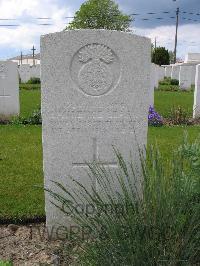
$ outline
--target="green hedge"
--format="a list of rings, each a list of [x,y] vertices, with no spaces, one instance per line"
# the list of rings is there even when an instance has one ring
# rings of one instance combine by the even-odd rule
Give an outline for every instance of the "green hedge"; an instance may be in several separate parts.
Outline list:
[[[42,87],[41,86],[40,84],[33,84],[21,83],[19,87],[21,88],[19,89],[30,90],[38,90]]]

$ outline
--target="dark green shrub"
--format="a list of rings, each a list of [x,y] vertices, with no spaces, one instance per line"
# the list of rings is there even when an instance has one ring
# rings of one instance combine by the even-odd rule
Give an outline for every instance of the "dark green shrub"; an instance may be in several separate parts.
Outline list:
[[[40,84],[41,83],[40,78],[34,77],[32,77],[28,82],[27,80],[27,84]]]
[[[164,80],[159,81],[159,85],[170,85],[171,80],[172,79],[168,77],[164,77]]]
[[[19,85],[20,89],[29,90],[38,90],[42,87],[41,86],[40,84],[32,84],[22,83]]]
[[[38,109],[33,111],[33,112],[30,116],[26,118],[20,117],[13,120],[12,123],[15,124],[31,125],[41,125],[42,123],[41,112],[40,108]]]
[[[25,119],[23,124],[38,125],[42,124],[41,111],[40,109],[36,110],[35,110],[31,116]]]
[[[165,91],[169,91],[173,92],[176,91],[180,91],[180,87],[176,85],[164,84],[160,84],[158,90]]]
[[[170,84],[173,85],[179,85],[179,80],[175,79],[171,79]]]

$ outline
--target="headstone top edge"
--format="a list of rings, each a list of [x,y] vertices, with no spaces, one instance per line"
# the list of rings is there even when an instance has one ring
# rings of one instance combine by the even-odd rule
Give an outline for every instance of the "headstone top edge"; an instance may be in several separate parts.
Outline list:
[[[0,60],[0,64],[5,64],[18,65],[17,62],[15,62],[7,60],[3,61],[5,60]]]
[[[133,37],[134,38],[138,38],[138,39],[147,41],[151,42],[151,39],[147,37],[131,33],[132,32],[127,32],[114,30],[100,29],[75,29],[73,30],[66,30],[58,32],[50,33],[42,35],[41,36],[41,41],[43,41],[45,39],[52,38],[50,37],[60,36],[64,34],[76,33],[76,32],[89,34],[90,33],[96,32],[97,33],[109,33],[107,34],[114,33],[120,35],[124,35]]]

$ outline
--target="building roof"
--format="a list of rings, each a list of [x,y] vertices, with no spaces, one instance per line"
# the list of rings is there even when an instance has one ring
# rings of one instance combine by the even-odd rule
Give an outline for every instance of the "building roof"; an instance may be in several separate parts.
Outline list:
[[[29,55],[22,55],[22,59],[32,59],[33,57],[33,55],[31,54],[27,54]],[[21,54],[20,56],[12,57],[14,58],[10,58],[7,60],[21,60]],[[40,53],[37,54],[36,53],[34,58],[36,59],[40,59]]]

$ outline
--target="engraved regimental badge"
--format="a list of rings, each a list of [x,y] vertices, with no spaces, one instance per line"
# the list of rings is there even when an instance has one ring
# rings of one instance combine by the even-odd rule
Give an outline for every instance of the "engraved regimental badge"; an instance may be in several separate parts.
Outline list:
[[[4,64],[0,64],[0,78],[5,79],[6,75],[6,68]]]
[[[74,80],[78,86],[80,90],[86,94],[92,96],[99,96],[103,95],[107,93],[115,87],[119,80],[120,76],[120,67],[119,61],[117,57],[113,51],[108,47],[102,44],[90,44],[81,48],[75,55],[73,59],[71,71],[72,72],[72,76]]]

